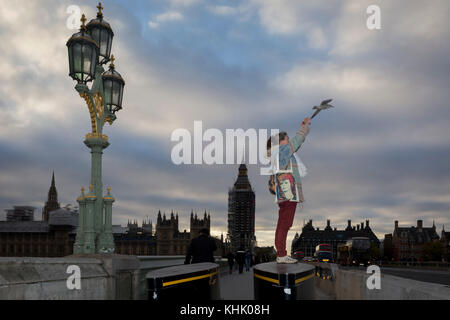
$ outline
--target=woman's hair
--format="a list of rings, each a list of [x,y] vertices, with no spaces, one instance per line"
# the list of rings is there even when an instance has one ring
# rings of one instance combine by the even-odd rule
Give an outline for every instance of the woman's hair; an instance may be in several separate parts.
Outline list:
[[[272,140],[273,139],[275,140],[276,136],[276,135],[272,136],[267,140],[267,156],[269,157],[271,156]],[[287,133],[283,131],[278,134],[278,143],[286,138],[287,134]],[[277,141],[273,141],[275,142]],[[275,144],[274,145],[275,147]]]
[[[284,174],[286,173],[279,175],[278,178],[278,182],[281,182],[283,180],[289,180],[292,186],[294,183],[294,179],[292,175],[290,174]]]

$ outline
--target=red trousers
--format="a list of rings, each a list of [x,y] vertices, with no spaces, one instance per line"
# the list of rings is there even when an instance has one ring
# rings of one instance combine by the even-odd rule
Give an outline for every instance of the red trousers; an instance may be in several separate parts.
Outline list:
[[[297,202],[286,201],[279,204],[279,214],[277,226],[275,236],[275,245],[278,257],[282,257],[287,255],[286,246],[286,242],[287,234],[293,223]]]

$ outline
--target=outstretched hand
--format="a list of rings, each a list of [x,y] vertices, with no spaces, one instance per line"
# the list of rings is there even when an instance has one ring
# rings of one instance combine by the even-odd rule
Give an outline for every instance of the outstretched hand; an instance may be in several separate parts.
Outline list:
[[[312,120],[308,117],[306,117],[303,121],[301,125],[304,126],[305,125],[309,125],[311,121]]]

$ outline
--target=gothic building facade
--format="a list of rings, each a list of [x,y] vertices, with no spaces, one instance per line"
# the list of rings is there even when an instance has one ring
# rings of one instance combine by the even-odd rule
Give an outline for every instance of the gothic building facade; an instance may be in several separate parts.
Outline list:
[[[140,228],[137,221],[128,221],[127,227],[124,227],[113,225],[113,231],[115,246],[115,253],[119,254],[134,255],[156,255],[157,242],[156,237],[153,233],[153,226],[151,221],[143,221]]]
[[[315,251],[315,247],[320,244],[330,244],[332,247],[334,257],[337,257],[337,247],[339,243],[344,243],[349,239],[356,237],[368,237],[372,243],[379,247],[380,242],[369,226],[369,220],[366,220],[366,226],[363,222],[354,226],[351,225],[351,220],[348,220],[348,224],[345,230],[337,230],[336,228],[332,229],[330,224],[330,220],[327,220],[327,226],[322,230],[313,227],[312,220],[309,220],[309,222],[303,226],[302,231],[300,235],[296,234],[292,242],[291,252],[299,251],[303,251],[305,257],[307,256],[312,257]]]
[[[190,231],[179,232],[179,219],[178,214],[171,213],[170,218],[167,218],[165,213],[162,215],[160,210],[157,217],[157,221],[154,234],[152,223],[144,222],[140,228],[136,221],[128,223],[126,229],[119,226],[113,226],[113,230],[116,248],[116,253],[134,255],[186,255],[189,244],[191,240],[199,235],[199,231],[204,228],[210,230],[211,222],[210,214],[204,213],[203,220],[191,211],[190,220]],[[220,256],[224,255],[223,235],[220,239],[212,237],[216,242],[217,250],[213,255]]]
[[[199,231],[204,228],[210,230],[211,222],[210,214],[205,213],[202,219],[192,212],[190,218],[190,230],[188,233],[185,229],[183,232],[179,232],[178,218],[178,214],[174,215],[172,211],[170,219],[166,218],[165,213],[162,217],[159,211],[156,227],[157,247],[157,255],[185,255],[191,240],[199,236]],[[217,250],[213,255],[223,256],[223,237],[219,239],[212,237],[216,242]]]
[[[189,233],[184,230],[184,232],[179,232],[179,223],[178,212],[175,217],[172,211],[170,218],[171,219],[167,219],[165,213],[162,216],[160,210],[158,213],[156,228],[157,246],[156,251],[158,255],[182,255],[186,254],[188,245],[191,238]],[[192,217],[191,219],[191,225],[192,223]]]
[[[241,249],[253,249],[256,243],[255,230],[255,194],[248,178],[248,171],[245,164],[241,164],[239,168],[238,176],[234,185],[228,192],[228,227],[227,242],[229,247],[228,250],[235,252]]]
[[[61,208],[58,202],[55,178],[53,173],[47,199],[42,214],[42,221],[34,221],[34,214],[35,208],[28,206],[16,206],[12,209],[7,210],[7,221],[0,221],[0,256],[53,257],[61,257],[73,254],[73,246],[75,241],[78,224],[78,212],[65,208]],[[191,240],[199,235],[199,231],[203,228],[210,230],[211,222],[210,214],[205,213],[203,219],[191,212],[190,223],[190,232],[185,231],[179,232],[178,215],[171,214],[169,219],[159,211],[155,231],[151,221],[143,221],[140,227],[136,221],[128,221],[127,226],[113,225],[113,231],[115,246],[115,253],[133,255],[185,255]],[[218,256],[224,255],[223,235],[220,239],[214,238],[218,249],[214,254]]]
[[[424,244],[435,241],[439,241],[439,236],[436,231],[436,227],[433,222],[432,227],[423,227],[423,220],[417,220],[417,225],[409,227],[399,227],[398,221],[394,221],[394,230],[392,234],[392,253],[394,261],[420,261],[422,258],[422,248]]]
[[[0,221],[0,256],[31,257],[60,257],[72,254],[78,222],[78,212],[60,207],[57,201],[57,193],[55,185],[55,180],[53,174],[47,201],[43,210],[43,221],[34,221],[34,207],[24,206],[16,206],[12,209],[7,210],[7,221]]]

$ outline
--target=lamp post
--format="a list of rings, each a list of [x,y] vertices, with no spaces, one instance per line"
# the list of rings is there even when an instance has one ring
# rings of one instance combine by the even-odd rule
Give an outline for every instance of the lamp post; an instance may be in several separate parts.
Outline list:
[[[107,187],[107,193],[103,196],[102,171],[102,151],[109,146],[108,137],[103,134],[103,126],[107,122],[111,125],[116,119],[116,112],[122,109],[123,90],[125,83],[120,74],[115,70],[114,57],[111,53],[111,47],[114,34],[110,26],[103,18],[102,7],[99,2],[97,17],[85,25],[86,19],[83,13],[81,20],[82,24],[78,33],[73,34],[67,42],[69,62],[69,76],[77,82],[75,89],[87,104],[90,115],[92,131],[86,135],[84,142],[87,147],[91,149],[91,177],[88,194],[84,194],[84,188],[81,189],[81,194],[77,199],[79,206],[79,222],[74,249],[74,253],[114,253],[114,241],[112,231],[112,204],[115,200]],[[103,65],[110,62],[109,69],[105,72]],[[86,84],[93,81],[91,88]]]

